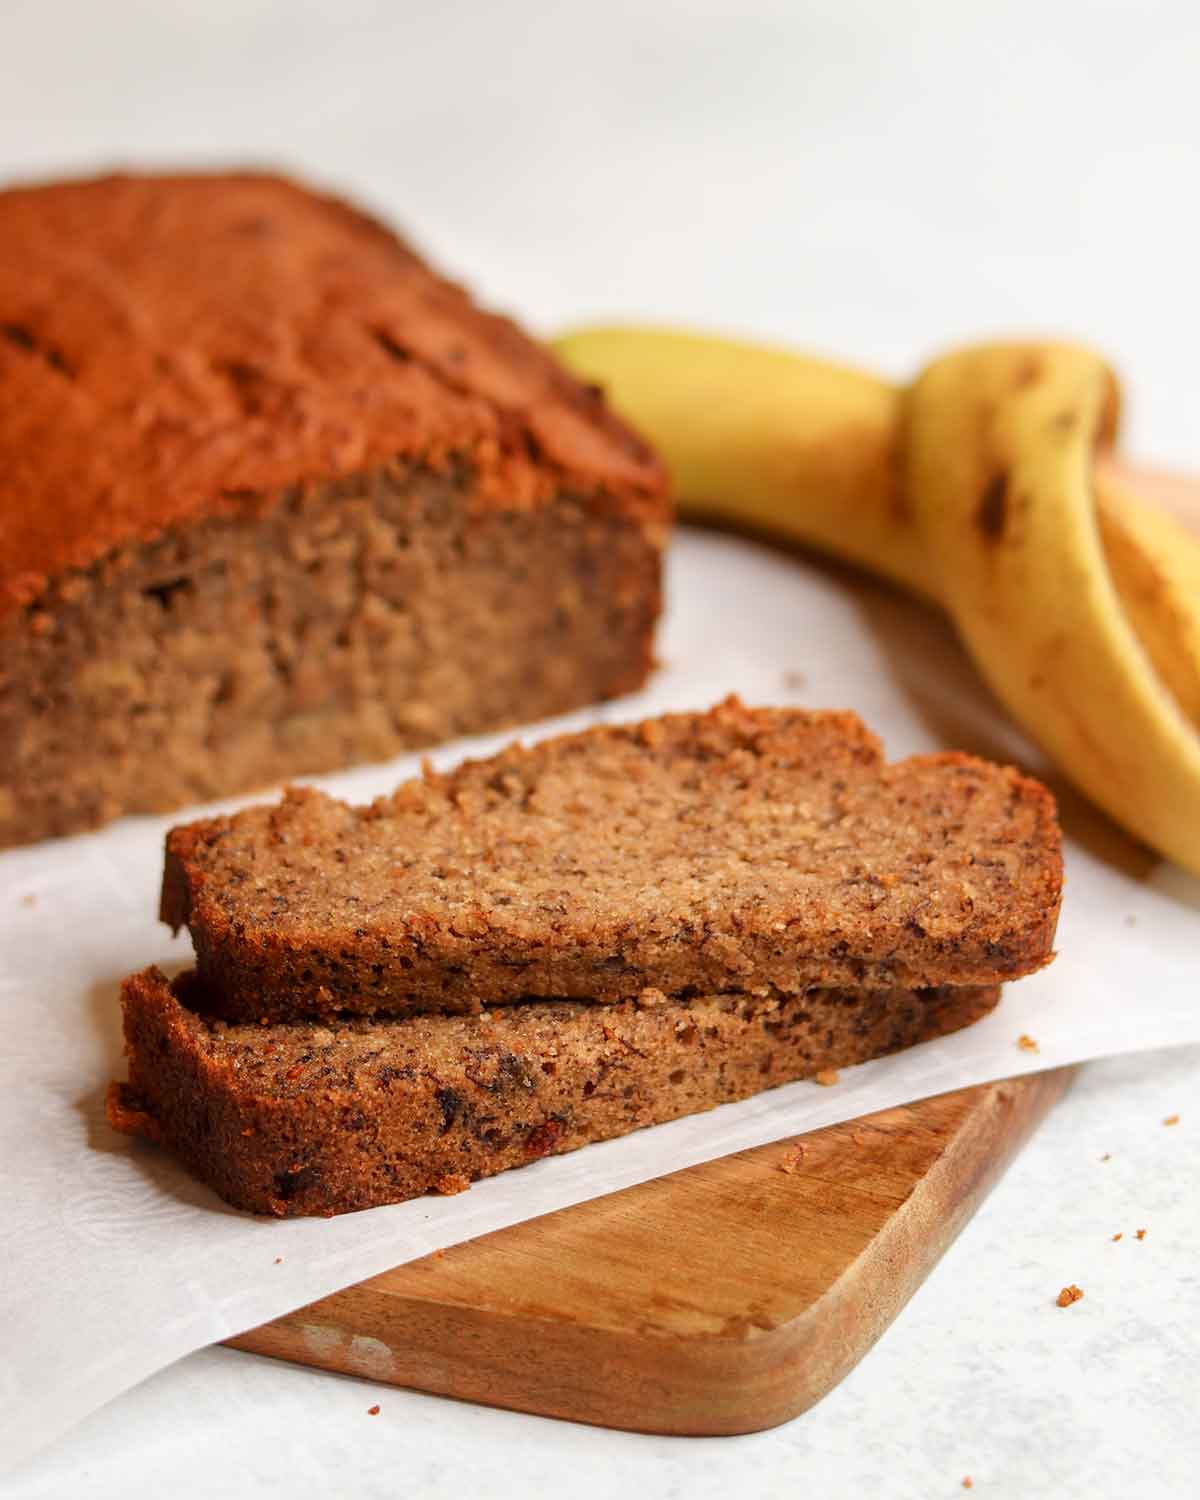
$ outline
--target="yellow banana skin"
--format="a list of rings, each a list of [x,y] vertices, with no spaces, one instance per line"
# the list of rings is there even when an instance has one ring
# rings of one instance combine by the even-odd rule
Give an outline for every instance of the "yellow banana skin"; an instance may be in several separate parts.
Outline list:
[[[942,599],[984,676],[1005,703],[1086,793],[1145,841],[1187,867],[1200,872],[1200,740],[1136,634],[1116,589],[1103,548],[1092,480],[1093,456],[1115,425],[1115,385],[1102,360],[1083,350],[1051,346],[967,351],[939,361],[920,375],[908,398],[907,488],[941,585]]]
[[[892,385],[846,367],[761,346],[657,329],[603,328],[562,336],[553,347],[568,366],[603,384],[616,409],[629,417],[655,446],[669,468],[684,511],[757,527],[812,545],[879,572],[908,587],[928,592],[919,541],[903,510],[898,442],[902,393]]]
[[[1096,470],[1097,510],[1103,548],[1124,611],[1159,675],[1192,725],[1200,729],[1200,546],[1190,534],[1183,531],[1175,517],[1153,500],[1152,476],[1140,474],[1134,486],[1112,466],[1101,461]],[[1195,491],[1189,496],[1178,495],[1174,503],[1196,510]],[[1169,481],[1163,486],[1166,496],[1178,485]]]
[[[1017,719],[1088,795],[1135,835],[1194,873],[1200,869],[1200,540],[1143,496],[1104,460],[1119,422],[1119,387],[1104,361],[1091,351],[1061,344],[996,344],[967,349],[935,361],[905,390],[834,364],[752,344],[652,328],[601,328],[565,335],[554,347],[574,371],[605,386],[614,405],[656,445],[673,473],[683,513],[720,518],[810,544],[873,570],[940,603],[951,614],[981,673]]]

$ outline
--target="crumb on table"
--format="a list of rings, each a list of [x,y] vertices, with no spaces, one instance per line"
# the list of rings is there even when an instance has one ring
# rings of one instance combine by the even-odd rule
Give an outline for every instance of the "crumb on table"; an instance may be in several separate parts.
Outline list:
[[[1173,1113],[1164,1118],[1163,1123],[1166,1126],[1173,1126],[1179,1123],[1180,1117],[1179,1113]]]
[[[1082,1299],[1085,1293],[1074,1283],[1063,1287],[1056,1299],[1056,1305],[1065,1308]]]
[[[1035,1039],[1027,1034],[1022,1033],[1018,1038],[1017,1045],[1020,1049],[1027,1052],[1036,1053],[1039,1051],[1039,1046]]]
[[[368,1415],[375,1416],[379,1414],[381,1410],[380,1404],[376,1404],[368,1408],[367,1413]]]
[[[1140,1228],[1136,1230],[1135,1237],[1137,1240],[1141,1241],[1145,1239],[1147,1232],[1146,1228]]]
[[[1101,1162],[1107,1162],[1111,1159],[1112,1154],[1107,1152],[1100,1157]]]
[[[793,1175],[801,1167],[805,1154],[805,1147],[799,1143],[795,1143],[791,1147],[782,1161],[777,1164],[777,1170]]]
[[[814,1081],[821,1086],[829,1086],[836,1085],[839,1081],[839,1074],[837,1070],[832,1068],[825,1068],[820,1070],[815,1074]]]
[[[969,1489],[973,1488],[973,1479],[969,1475],[963,1477],[961,1484],[964,1489]]]
[[[1123,1232],[1118,1232],[1112,1235],[1112,1242],[1116,1242],[1120,1241],[1123,1237]]]

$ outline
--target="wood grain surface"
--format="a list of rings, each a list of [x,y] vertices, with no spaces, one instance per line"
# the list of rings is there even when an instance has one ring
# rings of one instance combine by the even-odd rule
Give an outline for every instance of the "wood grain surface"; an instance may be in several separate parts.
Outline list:
[[[1066,1087],[1073,1070],[1065,1069],[949,1094],[725,1158],[492,1234],[397,1268],[230,1341],[234,1347],[478,1402],[624,1429],[688,1435],[734,1434],[773,1426],[804,1411],[837,1383],[874,1343],[933,1266],[1033,1128]]]

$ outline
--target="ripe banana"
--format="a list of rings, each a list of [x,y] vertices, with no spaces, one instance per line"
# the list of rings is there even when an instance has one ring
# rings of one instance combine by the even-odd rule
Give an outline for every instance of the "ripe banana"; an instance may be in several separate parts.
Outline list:
[[[657,329],[601,328],[563,336],[556,351],[578,374],[606,385],[614,404],[656,444],[674,475],[684,514],[717,517],[808,543],[883,574],[946,607],[984,677],[1009,709],[1084,791],[1134,834],[1188,869],[1200,874],[1200,541],[1130,483],[1109,456],[1120,416],[1118,383],[1099,355],[1073,346],[1029,343],[979,346],[936,360],[905,390],[845,367],[755,345]]]
[[[848,368],[770,348],[654,329],[601,328],[562,337],[554,348],[568,366],[605,385],[612,402],[655,444],[671,472],[685,512],[757,527],[822,548],[926,594],[934,594],[918,537],[906,520],[898,444],[903,392],[881,380]]]

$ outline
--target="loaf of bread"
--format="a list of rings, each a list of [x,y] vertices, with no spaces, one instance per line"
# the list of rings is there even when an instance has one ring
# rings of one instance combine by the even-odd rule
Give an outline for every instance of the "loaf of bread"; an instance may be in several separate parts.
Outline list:
[[[568,1001],[521,1004],[475,1015],[333,1020],[273,1025],[224,1023],[202,1013],[207,997],[192,973],[171,984],[154,968],[128,978],[121,991],[130,1080],[111,1089],[108,1114],[114,1127],[161,1141],[233,1206],[266,1215],[333,1214],[411,1198],[432,1189],[450,1193],[500,1171],[927,1040],[977,1020],[997,1002],[995,988],[819,990],[795,994],[711,995],[671,1003],[655,992],[606,1007]]]
[[[560,737],[408,783],[369,807],[353,807],[312,790],[291,791],[282,802],[175,829],[168,837],[161,915],[173,926],[188,924],[210,1008],[230,1020],[282,1020],[319,1015],[461,1011],[537,997],[618,1003],[652,987],[672,996],[806,991],[814,986],[883,988],[994,984],[1036,970],[1050,958],[1063,883],[1060,838],[1052,796],[1016,771],[950,752],[886,764],[879,743],[853,714],[748,708],[733,698],[711,710]]]
[[[17,189],[0,197],[0,845],[91,827],[122,812],[159,810],[516,721],[533,720],[636,688],[650,669],[668,510],[663,470],[648,448],[512,323],[483,313],[382,226],[343,204],[268,175],[114,177]]]

